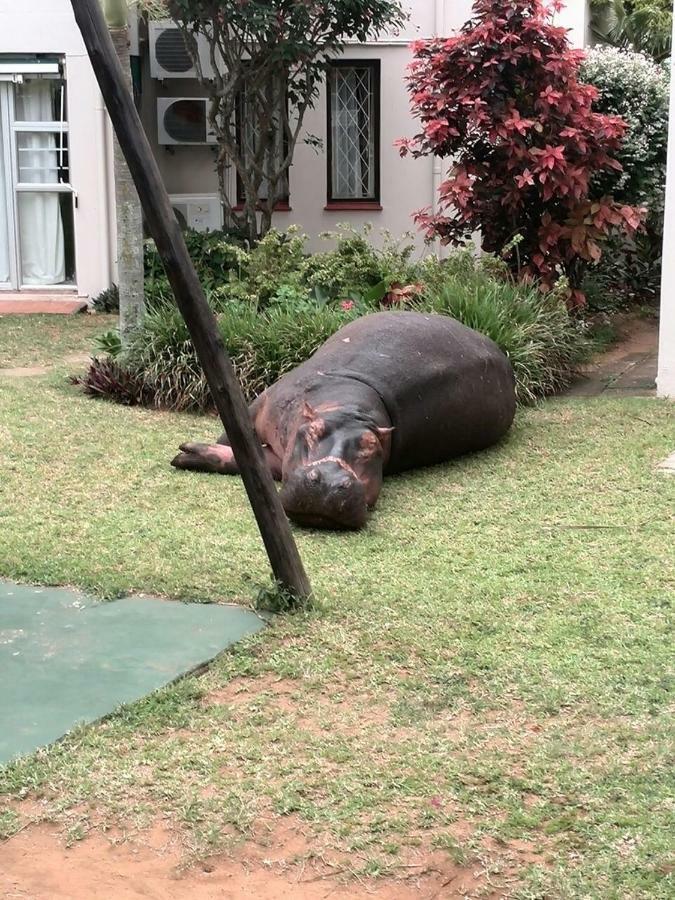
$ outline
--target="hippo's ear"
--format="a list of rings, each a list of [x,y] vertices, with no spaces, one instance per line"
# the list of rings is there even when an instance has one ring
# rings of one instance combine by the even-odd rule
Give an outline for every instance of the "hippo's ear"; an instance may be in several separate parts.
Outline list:
[[[303,405],[303,415],[305,419],[312,420],[316,418],[317,414],[315,410],[306,400]]]

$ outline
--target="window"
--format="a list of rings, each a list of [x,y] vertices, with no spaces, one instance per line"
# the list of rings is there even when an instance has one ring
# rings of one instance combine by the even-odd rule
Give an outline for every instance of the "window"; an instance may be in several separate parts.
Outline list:
[[[63,79],[51,71],[16,75],[11,82],[0,82],[0,155],[4,156],[0,170],[0,235],[6,243],[0,259],[0,283],[12,288],[40,286],[72,286],[75,279],[75,259],[73,194],[70,182],[66,85]]]
[[[366,207],[379,207],[380,191],[380,61],[349,61],[338,61],[331,65],[328,75],[328,205],[356,204]]]
[[[244,147],[244,152],[247,162],[255,156],[258,146],[258,119],[253,101],[246,96],[246,88],[239,97],[237,108],[236,128],[239,145]],[[269,172],[268,162],[272,156],[272,167],[276,170],[283,159],[283,154],[287,152],[287,142],[282,119],[282,112],[280,107],[272,125],[275,133],[274,144],[266,159],[264,167]],[[287,179],[278,188],[279,197],[278,203],[284,205],[288,204],[289,198],[289,187]],[[268,191],[268,184],[267,179],[263,178],[259,191],[259,198],[262,202],[267,199]],[[237,204],[244,204],[244,192],[241,180],[237,175]],[[281,86],[277,80],[275,86],[275,93],[281,95]],[[251,170],[251,165],[247,163],[247,168]]]

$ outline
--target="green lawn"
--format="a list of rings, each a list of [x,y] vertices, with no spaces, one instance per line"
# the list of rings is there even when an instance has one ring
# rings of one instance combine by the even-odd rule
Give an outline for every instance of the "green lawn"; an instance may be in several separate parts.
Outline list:
[[[77,314],[66,318],[54,315],[12,316],[0,315],[0,368],[46,366],[64,357],[90,351],[94,336],[117,326],[117,316],[101,315]]]
[[[188,854],[205,854],[291,819],[302,825],[327,855],[350,851],[349,870],[359,875],[400,875],[413,847],[434,849],[491,873],[492,882],[520,897],[672,897],[672,769],[669,758],[673,604],[675,589],[675,478],[653,469],[675,446],[673,406],[647,398],[594,401],[557,400],[521,414],[508,443],[481,455],[388,481],[373,519],[363,534],[297,533],[320,602],[317,612],[278,620],[272,629],[225,654],[202,677],[191,677],[50,749],[0,771],[0,832],[12,834],[33,810],[16,800],[43,798],[47,812],[73,839],[102,824],[141,827],[161,817],[181,832]],[[181,439],[209,439],[219,431],[214,420],[118,407],[85,398],[65,383],[62,371],[40,378],[0,381],[0,575],[20,580],[77,585],[108,597],[137,589],[201,601],[222,599],[249,602],[267,577],[266,560],[239,480],[174,472],[167,463]],[[14,337],[14,359],[29,359],[22,338]],[[77,342],[71,333],[58,341],[68,354]]]

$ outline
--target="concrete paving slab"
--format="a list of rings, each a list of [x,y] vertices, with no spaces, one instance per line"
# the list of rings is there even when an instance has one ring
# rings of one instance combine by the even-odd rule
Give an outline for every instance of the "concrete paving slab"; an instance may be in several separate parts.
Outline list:
[[[143,596],[131,597],[111,602],[98,602],[74,590],[0,583],[0,765],[54,741],[79,724],[93,722],[124,704],[137,700],[208,661],[235,642],[262,629],[266,623],[252,611],[229,605],[184,603]]]
[[[675,474],[675,451],[669,457],[659,464],[658,468],[663,471],[673,474]]]
[[[86,309],[87,305],[86,301],[76,296],[64,295],[49,295],[37,294],[31,295],[23,293],[19,294],[0,296],[0,316],[7,315],[53,314],[62,315],[68,315],[78,313]]]

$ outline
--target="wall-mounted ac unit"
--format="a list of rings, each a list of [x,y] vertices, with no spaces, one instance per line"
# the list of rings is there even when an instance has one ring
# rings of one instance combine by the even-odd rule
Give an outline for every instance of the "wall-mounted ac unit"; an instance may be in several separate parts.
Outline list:
[[[218,194],[198,195],[185,195],[171,195],[170,200],[177,219],[183,230],[188,228],[203,232],[222,229],[224,221],[223,207]]]
[[[158,132],[158,141],[160,145],[193,145],[216,144],[217,140],[208,120],[209,100],[202,98],[174,98],[161,98],[157,100]]]
[[[187,49],[181,31],[170,21],[155,21],[149,23],[150,63],[151,76],[156,79],[195,79],[197,75],[192,59]],[[213,72],[211,64],[208,43],[203,35],[197,35],[202,73],[207,78],[212,77]]]

